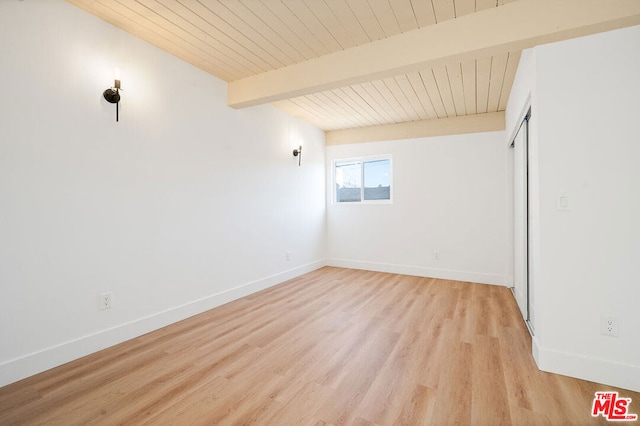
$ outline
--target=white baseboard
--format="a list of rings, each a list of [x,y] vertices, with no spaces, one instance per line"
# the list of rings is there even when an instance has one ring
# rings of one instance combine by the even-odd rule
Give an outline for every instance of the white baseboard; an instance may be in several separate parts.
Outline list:
[[[618,363],[596,358],[570,353],[547,349],[539,347],[538,343],[534,338],[533,354],[539,369],[543,371],[554,373],[630,390],[636,392],[640,392],[640,366]]]
[[[536,337],[537,336],[531,336],[532,340],[532,355],[536,364],[540,370],[540,351],[538,341]]]
[[[331,266],[391,273],[427,277],[469,282],[507,286],[505,276],[497,274],[491,274],[460,271],[404,265],[380,263],[355,260],[333,259],[327,259],[327,265]]]
[[[156,313],[146,317],[89,335],[7,361],[0,364],[0,386],[4,386],[114,345],[150,332],[240,298],[320,268],[325,266],[325,261],[321,260],[304,265],[270,276],[235,287],[219,293]]]

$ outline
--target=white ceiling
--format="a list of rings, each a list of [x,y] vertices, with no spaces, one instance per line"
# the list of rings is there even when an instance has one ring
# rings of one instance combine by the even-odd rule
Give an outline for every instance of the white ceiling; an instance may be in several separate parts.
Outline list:
[[[505,110],[522,48],[544,42],[640,23],[640,2],[636,0],[157,0],[66,0],[71,3],[128,32],[149,42],[229,83],[229,105],[239,107],[268,102],[327,131],[392,125],[481,115]]]

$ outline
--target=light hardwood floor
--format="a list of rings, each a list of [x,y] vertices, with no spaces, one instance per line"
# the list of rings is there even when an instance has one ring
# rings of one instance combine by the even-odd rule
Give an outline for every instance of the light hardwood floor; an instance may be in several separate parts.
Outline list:
[[[532,425],[607,424],[603,418],[591,418],[590,411],[595,391],[615,388],[538,371],[531,356],[530,338],[509,289],[503,287],[327,267],[314,272],[0,389],[0,425],[25,424],[120,424],[131,425],[142,424],[387,425],[459,424],[488,425],[513,424]],[[640,413],[640,394],[620,389],[622,396],[633,398],[631,412]]]

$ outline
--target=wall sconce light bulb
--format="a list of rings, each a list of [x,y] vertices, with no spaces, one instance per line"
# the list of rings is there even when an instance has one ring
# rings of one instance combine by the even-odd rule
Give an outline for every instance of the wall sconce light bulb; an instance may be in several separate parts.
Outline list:
[[[293,150],[293,155],[294,157],[298,157],[299,163],[298,165],[300,166],[301,164],[302,148],[301,144],[298,148]]]
[[[121,98],[120,93],[121,87],[121,83],[119,76],[115,78],[113,86],[104,90],[103,95],[104,98],[107,102],[116,104],[116,121],[119,122],[119,102]],[[116,72],[119,74],[119,71]]]

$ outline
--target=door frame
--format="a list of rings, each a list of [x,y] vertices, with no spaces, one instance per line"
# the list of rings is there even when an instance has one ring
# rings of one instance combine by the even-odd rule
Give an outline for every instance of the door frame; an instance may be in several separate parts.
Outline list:
[[[512,153],[513,163],[513,202],[514,208],[513,235],[514,239],[513,246],[513,257],[514,261],[513,268],[514,278],[510,288],[518,304],[518,298],[515,287],[518,275],[516,257],[518,249],[522,249],[524,253],[524,260],[523,264],[524,270],[520,275],[524,278],[524,295],[525,299],[523,308],[518,305],[520,311],[531,334],[534,335],[533,325],[531,321],[531,245],[530,218],[531,197],[530,176],[530,134],[529,123],[531,116],[531,106],[529,103],[524,110],[524,116],[518,121],[519,125],[515,129],[511,139],[509,147],[513,149],[519,133],[524,130],[524,139],[523,153],[520,159]],[[524,188],[524,194],[520,197],[524,204],[523,208],[524,223],[520,222],[517,224],[515,214],[516,192],[520,188]],[[519,166],[523,169],[523,176],[524,182],[516,182],[516,161],[521,161],[524,163]],[[524,225],[523,240],[518,243],[515,239],[516,227]]]

